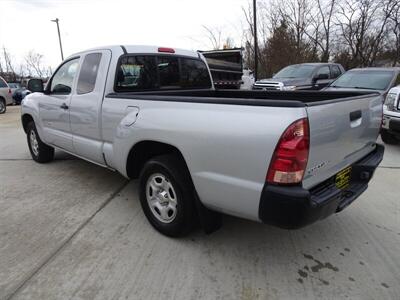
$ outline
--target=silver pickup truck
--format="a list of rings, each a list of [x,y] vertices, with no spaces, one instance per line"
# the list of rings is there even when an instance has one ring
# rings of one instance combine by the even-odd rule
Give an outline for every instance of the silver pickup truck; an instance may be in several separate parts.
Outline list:
[[[55,147],[94,163],[117,171],[127,178],[139,178],[140,201],[145,214],[151,224],[164,235],[179,236],[189,232],[199,222],[208,232],[219,227],[222,213],[288,228],[298,228],[326,217],[345,208],[365,191],[374,172],[383,157],[384,147],[376,143],[382,121],[382,96],[374,93],[356,92],[271,92],[214,90],[209,69],[204,58],[200,53],[175,49],[144,46],[114,46],[85,51],[73,55],[64,61],[54,73],[44,91],[41,83],[31,79],[28,89],[35,91],[24,99],[22,105],[22,121],[32,158],[41,163],[52,161]]]

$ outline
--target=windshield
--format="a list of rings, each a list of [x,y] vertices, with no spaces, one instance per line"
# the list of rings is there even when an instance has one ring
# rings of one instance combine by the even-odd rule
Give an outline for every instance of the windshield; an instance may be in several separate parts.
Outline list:
[[[381,90],[385,90],[389,85],[394,76],[394,72],[390,71],[374,71],[349,71],[344,74],[336,80],[329,86],[333,87],[352,88],[364,89]]]
[[[273,76],[273,78],[304,78],[311,77],[312,73],[313,73],[314,67],[309,65],[293,65],[286,67]]]
[[[19,88],[19,84],[15,83],[10,83],[8,84],[10,88]]]

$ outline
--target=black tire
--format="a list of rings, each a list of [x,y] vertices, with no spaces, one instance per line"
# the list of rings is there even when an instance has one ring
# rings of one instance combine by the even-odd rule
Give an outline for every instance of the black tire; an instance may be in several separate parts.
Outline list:
[[[400,141],[394,136],[391,134],[386,130],[382,129],[380,135],[381,133],[381,137],[384,143],[389,144],[396,145],[394,144],[399,144]]]
[[[0,98],[0,114],[4,114],[6,112],[7,108],[5,100],[6,99]]]
[[[139,186],[140,200],[143,211],[148,220],[155,229],[166,236],[177,237],[185,235],[192,231],[197,222],[197,218],[195,212],[194,191],[192,182],[186,166],[179,157],[172,155],[163,155],[151,159],[146,163],[141,172]],[[159,220],[162,217],[157,207],[151,208],[148,199],[148,194],[154,193],[154,198],[158,199],[160,197],[168,202],[171,195],[162,198],[160,191],[154,192],[150,185],[151,180],[160,175],[164,176],[166,184],[171,184],[175,197],[176,210],[172,213],[173,219],[168,222]],[[160,200],[156,200],[160,206],[164,206],[167,210],[171,204],[160,204]],[[172,210],[168,210],[168,218],[171,211]],[[161,189],[163,192],[165,189]]]
[[[35,125],[34,122],[30,122],[27,126],[27,140],[30,152],[33,159],[34,160],[39,163],[46,163],[52,161],[54,158],[54,148],[49,146],[42,142],[40,138]],[[36,138],[37,144],[37,148],[38,149],[34,150],[34,145],[32,145],[33,141],[32,142],[31,135],[34,134]]]

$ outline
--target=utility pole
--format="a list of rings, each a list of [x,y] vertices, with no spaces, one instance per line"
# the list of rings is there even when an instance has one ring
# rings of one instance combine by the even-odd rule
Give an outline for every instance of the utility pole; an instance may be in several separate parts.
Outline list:
[[[57,18],[53,20],[50,21],[57,23],[55,24],[57,24],[57,28],[59,40],[59,42],[60,47],[62,62],[64,59],[62,45],[60,32],[59,25],[59,19]]]
[[[256,4],[256,0],[253,0],[253,15],[254,21],[253,19],[254,26],[253,24],[254,36],[254,57],[255,61],[254,68],[254,77],[255,81],[257,81],[258,67],[258,50],[257,31],[257,17]]]

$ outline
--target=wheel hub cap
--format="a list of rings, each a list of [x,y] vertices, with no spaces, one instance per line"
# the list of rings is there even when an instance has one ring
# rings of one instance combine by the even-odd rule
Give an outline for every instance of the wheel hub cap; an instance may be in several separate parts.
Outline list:
[[[149,176],[146,186],[146,198],[152,213],[158,220],[164,223],[168,223],[172,222],[175,218],[177,213],[177,198],[174,187],[169,179],[164,175],[160,173]]]
[[[36,157],[37,156],[39,155],[39,147],[37,139],[36,134],[33,129],[32,131],[31,129],[30,136],[30,142],[32,151]]]

